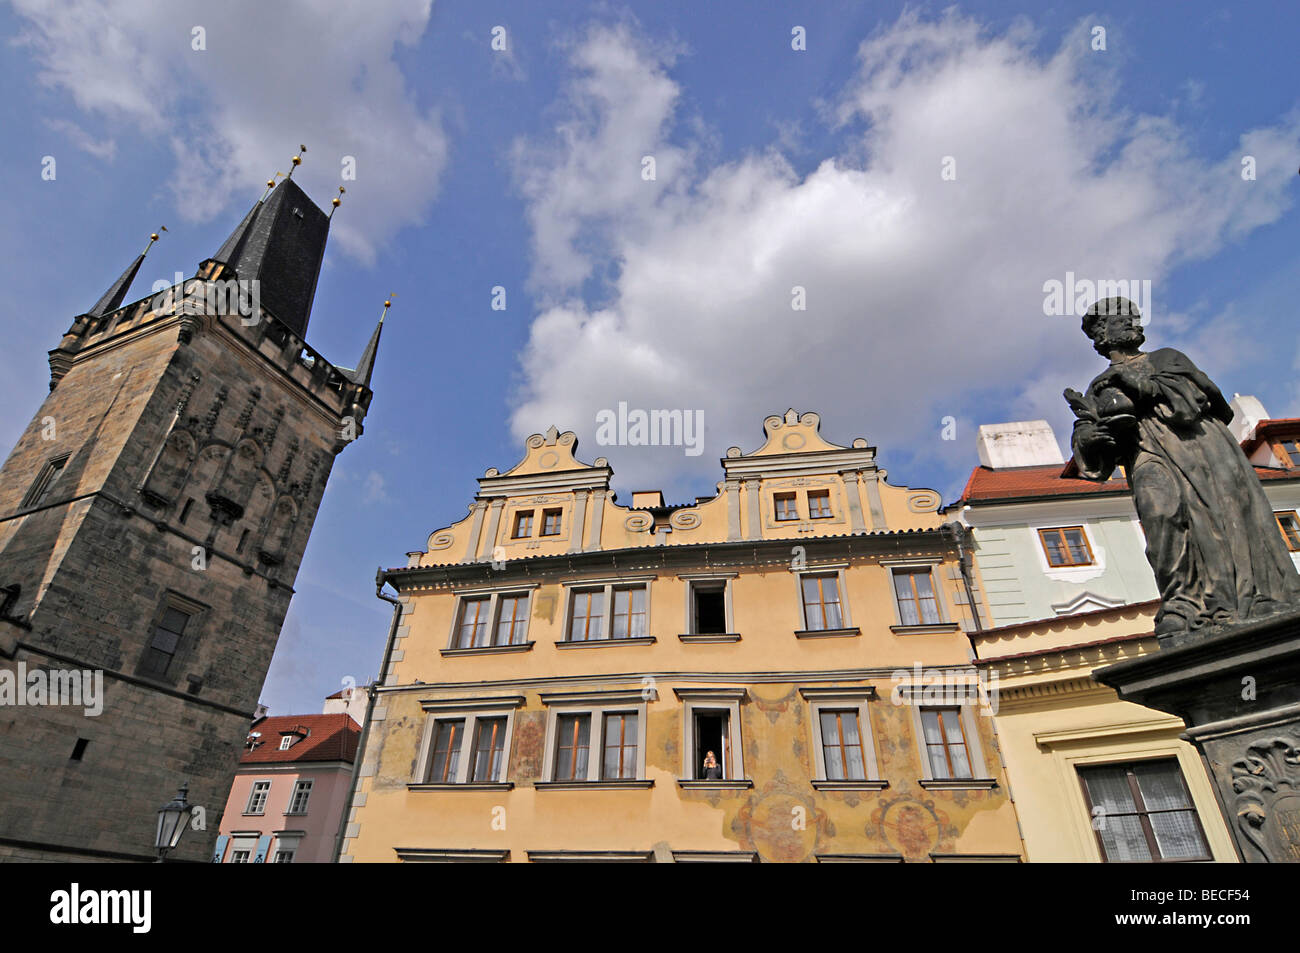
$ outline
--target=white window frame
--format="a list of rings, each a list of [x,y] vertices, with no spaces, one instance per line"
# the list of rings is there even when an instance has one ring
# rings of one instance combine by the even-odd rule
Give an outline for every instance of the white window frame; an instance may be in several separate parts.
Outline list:
[[[651,687],[644,690],[617,692],[543,694],[541,701],[547,706],[546,741],[542,776],[544,783],[555,785],[572,784],[614,784],[646,781],[647,702],[657,699],[657,694]],[[637,716],[637,771],[634,779],[603,779],[604,741],[605,714],[635,712]],[[590,717],[587,775],[585,779],[555,779],[559,715],[585,715]]]
[[[561,643],[567,645],[637,643],[642,639],[652,639],[652,611],[651,584],[656,576],[638,576],[618,579],[602,579],[568,582],[564,583],[566,591],[566,602]],[[643,588],[645,592],[645,635],[615,638],[612,634],[614,607],[614,590]],[[601,626],[601,635],[594,639],[576,640],[571,638],[572,624],[576,595],[580,593],[602,591],[604,598],[604,610]]]
[[[252,863],[253,858],[256,854],[257,845],[260,835],[255,833],[252,834],[232,834],[225,863]],[[236,858],[241,852],[246,856],[241,860]]]
[[[849,603],[845,575],[845,571],[848,567],[848,563],[836,563],[817,566],[809,566],[796,570],[792,570],[792,574],[795,578],[801,631],[808,632],[835,632],[854,628]],[[812,629],[809,625],[803,591],[803,579],[807,576],[830,576],[835,575],[839,598],[841,621],[839,629]]]
[[[694,776],[695,765],[703,754],[695,750],[695,716],[697,711],[725,711],[728,715],[728,751],[723,752],[724,777],[710,782],[717,784],[753,783],[745,772],[743,735],[740,715],[741,703],[749,698],[745,688],[675,688],[674,692],[683,705],[682,751],[683,755],[681,781],[711,783]]]
[[[534,602],[533,595],[539,584],[533,583],[508,586],[457,591],[451,630],[445,651],[452,652],[488,652],[506,649],[518,649],[532,645],[531,636]],[[524,642],[500,644],[495,643],[502,597],[524,596],[529,599]],[[489,642],[486,646],[458,646],[458,641],[464,609],[467,602],[484,597],[488,598],[488,620]]]
[[[891,603],[895,613],[894,628],[913,629],[925,629],[933,627],[951,627],[958,624],[952,621],[952,616],[945,597],[944,588],[936,570],[943,565],[943,560],[937,557],[900,560],[882,560],[880,565],[888,571],[889,576],[888,581]],[[916,623],[903,622],[895,581],[897,571],[909,572],[915,570],[928,570],[935,598],[939,621],[935,623],[920,621]]]
[[[955,789],[971,788],[978,789],[991,787],[994,782],[984,755],[975,712],[977,706],[969,703],[959,704],[938,702],[931,704],[923,703],[918,696],[905,699],[911,709],[916,748],[922,770],[922,786]],[[947,709],[959,708],[972,774],[970,779],[940,779],[935,777],[926,744],[921,716],[922,709]],[[925,686],[905,686],[905,696],[925,690]]]
[[[814,760],[814,780],[837,786],[861,785],[865,787],[880,788],[886,784],[880,776],[870,715],[870,701],[877,697],[875,689],[871,686],[854,689],[801,688],[800,693],[809,706]],[[855,709],[858,719],[858,729],[862,745],[865,777],[861,779],[829,779],[825,764],[825,753],[820,718],[823,710],[843,710],[847,708]]]
[[[283,751],[287,750],[292,746],[294,738],[293,734],[284,734],[281,739],[281,742],[278,750]]]
[[[416,787],[439,788],[462,787],[468,785],[507,785],[514,726],[514,715],[517,708],[523,704],[524,697],[520,695],[467,700],[427,700],[420,703],[427,716],[414,777],[410,784]],[[473,740],[477,734],[478,720],[499,717],[506,719],[501,765],[501,777],[495,781],[469,781],[473,758]],[[432,765],[437,726],[442,721],[465,720],[465,727],[460,741],[455,781],[443,782],[427,781]]]
[[[289,802],[288,810],[284,813],[288,815],[307,815],[310,798],[314,787],[314,779],[306,778],[298,778],[295,783]],[[301,810],[294,810],[294,806],[300,793],[306,794],[303,800],[303,806]]]
[[[283,862],[288,863],[294,863],[298,861],[296,856],[300,849],[304,834],[299,832],[289,833],[280,833],[276,832],[274,850],[269,853],[270,862],[275,863]],[[285,853],[290,854],[289,861],[279,861],[278,858]]]
[[[270,779],[253,781],[244,811],[244,815],[261,816],[265,814],[272,782]],[[252,810],[255,797],[259,792],[264,794],[258,811]]]
[[[723,592],[726,630],[724,634],[736,633],[733,608],[733,580],[737,577],[738,573],[696,573],[677,576],[687,585],[687,593],[683,633],[692,636],[705,636],[698,632],[698,622],[695,609],[695,592],[697,587],[714,589],[720,586]]]

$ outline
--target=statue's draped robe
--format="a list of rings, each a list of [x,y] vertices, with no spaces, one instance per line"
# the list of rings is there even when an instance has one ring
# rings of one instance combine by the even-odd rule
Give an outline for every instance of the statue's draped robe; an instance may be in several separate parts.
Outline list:
[[[1147,538],[1147,556],[1155,575],[1162,602],[1156,621],[1157,632],[1239,621],[1300,603],[1300,581],[1257,475],[1225,424],[1234,416],[1219,390],[1185,355],[1175,349],[1162,349],[1136,356],[1130,364],[1147,378],[1146,393],[1132,394],[1138,423],[1135,431],[1114,430],[1116,449],[1081,440],[1078,420],[1072,442],[1075,460],[1084,478],[1106,481],[1118,464],[1126,465],[1138,514]],[[1086,396],[1096,403],[1105,373],[1092,382]]]

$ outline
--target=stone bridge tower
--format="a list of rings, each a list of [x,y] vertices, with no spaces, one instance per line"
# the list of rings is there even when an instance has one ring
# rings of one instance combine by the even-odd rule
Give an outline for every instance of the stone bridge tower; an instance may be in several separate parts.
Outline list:
[[[208,860],[236,766],[293,592],[293,585],[336,453],[362,431],[382,319],[355,370],[333,366],[306,344],[305,337],[330,220],[290,178],[271,189],[195,276],[167,291],[124,305],[144,256],[139,256],[93,308],[78,317],[50,357],[51,390],[0,471],[0,860],[152,860],[156,810],[188,781],[190,801],[206,811],[207,831],[187,831],[175,859]],[[101,676],[102,698],[88,698]]]

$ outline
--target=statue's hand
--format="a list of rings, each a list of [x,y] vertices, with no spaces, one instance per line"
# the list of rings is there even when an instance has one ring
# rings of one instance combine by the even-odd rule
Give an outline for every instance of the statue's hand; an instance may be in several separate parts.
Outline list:
[[[1075,427],[1074,436],[1075,443],[1091,455],[1100,454],[1113,455],[1117,450],[1117,444],[1115,438],[1104,424],[1080,421]]]

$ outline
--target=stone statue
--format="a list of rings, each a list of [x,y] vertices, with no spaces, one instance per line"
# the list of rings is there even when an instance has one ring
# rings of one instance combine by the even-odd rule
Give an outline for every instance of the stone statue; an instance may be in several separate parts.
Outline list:
[[[1138,349],[1145,339],[1137,307],[1126,298],[1107,298],[1095,303],[1083,319],[1081,328],[1111,365],[1088,386],[1086,396],[1068,388],[1063,394],[1076,415],[1071,447],[1081,476],[1094,481],[1108,480],[1117,465],[1125,467],[1161,598],[1154,629],[1162,641],[1183,642],[1187,636],[1300,606],[1300,582],[1256,473],[1226,425],[1234,415],[1217,386],[1182,353],[1169,347],[1147,352]]]

